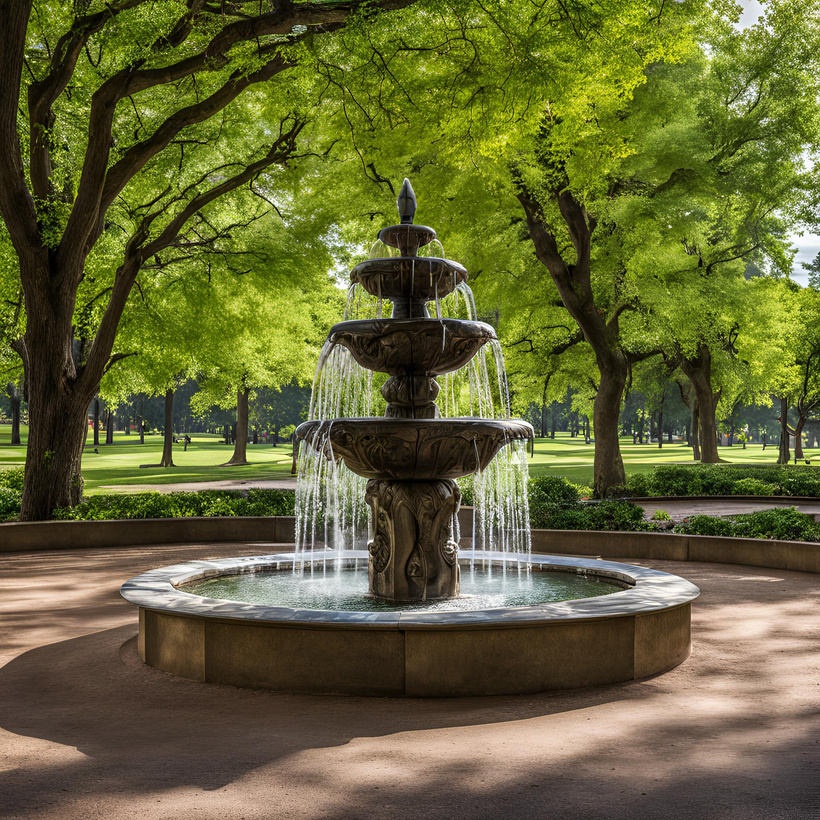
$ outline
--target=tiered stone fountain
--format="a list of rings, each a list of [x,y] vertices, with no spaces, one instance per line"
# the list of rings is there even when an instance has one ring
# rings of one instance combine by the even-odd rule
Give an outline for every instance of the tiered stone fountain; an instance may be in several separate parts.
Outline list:
[[[516,694],[626,681],[663,672],[687,658],[690,647],[690,607],[699,590],[681,578],[647,568],[574,557],[527,554],[522,568],[521,555],[491,547],[461,557],[467,594],[460,595],[459,554],[454,524],[461,497],[455,479],[485,468],[504,445],[533,435],[529,424],[510,419],[441,418],[436,404],[439,388],[436,377],[464,366],[496,335],[482,322],[429,317],[426,304],[450,294],[468,275],[462,266],[444,259],[417,259],[418,250],[436,237],[432,229],[412,224],[416,200],[406,180],[399,198],[401,224],[383,229],[380,239],[400,255],[366,261],[353,269],[352,280],[373,295],[393,301],[391,318],[342,322],[331,329],[328,347],[343,345],[361,366],[389,375],[382,389],[388,407],[384,418],[313,419],[297,429],[313,465],[331,466],[330,490],[338,489],[337,459],[367,481],[366,498],[373,515],[368,552],[318,540],[268,555],[191,562],[150,571],[123,584],[122,596],[140,607],[139,655],[147,664],[194,680],[283,691],[391,696],[434,696]],[[357,567],[367,559],[370,596]]]
[[[328,342],[346,347],[361,367],[390,375],[380,391],[388,403],[384,418],[307,421],[297,429],[297,437],[324,450],[328,457],[342,458],[349,469],[368,479],[366,499],[372,510],[372,539],[368,545],[370,594],[394,602],[428,601],[456,597],[459,592],[458,546],[453,536],[453,524],[461,503],[456,479],[484,469],[505,444],[533,436],[532,426],[521,420],[488,420],[473,418],[441,418],[436,402],[439,390],[436,377],[463,368],[495,334],[493,327],[479,321],[430,317],[426,304],[448,296],[469,274],[460,264],[444,259],[417,259],[418,250],[437,238],[434,229],[413,224],[417,198],[406,178],[397,201],[401,223],[382,229],[378,238],[387,246],[399,249],[400,256],[369,260],[354,267],[350,278],[372,295],[393,303],[391,318],[340,322],[331,329]]]

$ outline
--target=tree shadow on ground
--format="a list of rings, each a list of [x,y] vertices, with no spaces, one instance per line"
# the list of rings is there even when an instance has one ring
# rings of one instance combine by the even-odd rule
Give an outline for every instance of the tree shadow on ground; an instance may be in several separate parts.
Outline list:
[[[191,682],[145,666],[138,658],[132,624],[30,650],[0,669],[1,726],[8,731],[75,748],[85,756],[50,765],[48,756],[0,775],[0,787],[22,816],[34,816],[61,789],[91,797],[167,795],[189,788],[214,793],[265,772],[266,791],[279,779],[301,797],[305,817],[339,818],[400,817],[452,818],[544,817],[667,818],[813,818],[820,799],[817,711],[810,708],[750,716],[722,700],[720,689],[701,690],[700,701],[689,714],[658,711],[676,687],[670,675],[632,684],[533,696],[451,699],[393,699],[285,695]],[[762,700],[769,682],[746,682],[743,699]],[[306,752],[320,752],[322,766],[303,757]]]
[[[116,596],[117,583],[145,568],[212,554],[264,552],[244,546],[121,551],[79,567],[71,556],[21,556],[5,606],[0,648],[10,657],[14,647],[54,642],[21,653],[0,669],[0,728],[21,737],[1,733],[0,817],[80,820],[90,817],[215,818],[419,818],[432,819],[561,818],[745,820],[815,820],[820,814],[820,656],[817,576],[762,569],[640,562],[685,576],[705,590],[693,611],[694,657],[673,671],[653,679],[597,689],[515,697],[423,700],[281,695],[187,681],[142,665],[135,652],[135,611]],[[39,599],[27,586],[40,584]]]

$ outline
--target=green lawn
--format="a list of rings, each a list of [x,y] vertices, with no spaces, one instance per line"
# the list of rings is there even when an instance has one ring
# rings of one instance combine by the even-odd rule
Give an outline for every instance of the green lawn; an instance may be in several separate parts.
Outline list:
[[[229,458],[234,448],[225,445],[217,435],[192,434],[193,441],[185,453],[181,444],[174,447],[175,468],[151,467],[142,469],[140,465],[159,463],[162,451],[162,436],[158,434],[146,436],[145,445],[139,445],[139,436],[116,433],[114,445],[100,445],[96,454],[89,436],[83,459],[83,472],[86,493],[108,492],[104,485],[130,485],[206,481],[226,479],[248,479],[281,478],[289,476],[292,464],[292,451],[289,444],[281,443],[275,448],[270,445],[248,445],[248,458],[251,464],[237,467],[220,467]],[[10,427],[3,424],[0,428],[0,468],[24,465],[25,446],[11,446],[8,442],[10,438]],[[27,430],[23,428],[20,435],[25,442]]]
[[[159,462],[163,438],[157,434],[146,437],[146,443],[140,446],[138,436],[118,433],[112,446],[99,446],[99,453],[94,453],[90,442],[84,456],[83,467],[87,493],[106,492],[104,485],[160,484],[228,479],[251,479],[289,477],[292,461],[290,445],[283,443],[276,448],[262,444],[248,446],[249,465],[240,467],[221,467],[233,451],[215,435],[195,434],[187,452],[180,445],[175,447],[174,459],[177,465],[173,468],[139,468],[143,465]],[[558,433],[555,440],[536,439],[534,457],[530,459],[531,475],[561,475],[577,483],[591,484],[594,445],[585,445],[582,438],[571,438],[567,433]],[[692,463],[692,450],[683,443],[643,445],[633,445],[631,437],[623,437],[621,442],[627,473],[646,472],[661,463]],[[760,444],[750,444],[745,450],[740,445],[719,448],[721,458],[731,463],[775,463],[778,449],[769,446],[764,453]],[[0,467],[24,464],[25,447],[12,447],[9,443],[10,427],[4,424],[0,429]],[[807,450],[806,455],[811,458],[815,451]],[[820,450],[816,461],[820,466]],[[23,428],[24,441],[28,430]]]
[[[591,484],[593,477],[592,467],[594,454],[594,444],[585,445],[582,437],[572,438],[566,433],[558,433],[555,440],[538,438],[535,442],[535,456],[529,460],[531,476],[550,475],[561,475],[576,483]],[[657,464],[672,463],[693,464],[692,449],[684,443],[663,444],[661,449],[656,444],[633,445],[631,437],[621,437],[621,449],[627,473],[650,472]],[[729,463],[774,464],[777,458],[777,448],[769,446],[764,452],[761,444],[748,444],[745,450],[741,445],[719,448],[720,458]],[[815,451],[806,449],[806,457],[811,458]],[[820,451],[816,451],[817,464],[820,465]]]

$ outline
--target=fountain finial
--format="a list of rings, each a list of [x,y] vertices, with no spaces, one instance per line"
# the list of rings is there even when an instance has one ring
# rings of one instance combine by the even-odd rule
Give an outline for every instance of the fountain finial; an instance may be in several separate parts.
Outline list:
[[[415,193],[409,179],[405,178],[397,199],[398,210],[401,224],[412,224],[417,205]]]

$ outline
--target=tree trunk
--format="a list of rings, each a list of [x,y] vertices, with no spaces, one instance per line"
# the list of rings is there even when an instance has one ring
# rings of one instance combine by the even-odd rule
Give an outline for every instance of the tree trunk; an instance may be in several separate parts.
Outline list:
[[[695,399],[692,404],[691,411],[690,433],[691,437],[691,445],[693,449],[693,460],[697,462],[701,460],[700,443],[700,431],[699,414],[697,400]]]
[[[681,358],[680,366],[692,385],[697,399],[700,433],[701,463],[720,463],[717,447],[717,429],[715,413],[720,393],[714,394],[711,383],[711,354],[706,344],[701,344],[695,357],[689,358]]]
[[[624,485],[626,481],[624,465],[620,450],[619,433],[619,420],[621,404],[627,376],[627,365],[625,357],[611,351],[609,357],[601,356],[597,357],[601,379],[594,404],[593,423],[593,431],[595,440],[594,461],[594,491],[597,496],[604,498],[611,487]]]
[[[165,395],[164,420],[164,443],[162,459],[159,466],[166,467],[171,467],[175,466],[173,460],[173,415],[174,389],[168,389]]]
[[[781,410],[780,421],[781,427],[778,459],[777,463],[782,464],[788,464],[790,460],[789,434],[788,423],[788,400],[785,398],[781,398]]]
[[[95,447],[99,446],[99,432],[100,410],[100,401],[98,396],[95,395],[93,409],[93,444]]]
[[[658,444],[658,448],[663,448],[663,421],[664,415],[662,406],[658,413],[657,432],[658,436],[657,440]]]
[[[132,419],[129,411],[124,420],[123,430],[125,435],[131,435],[131,423]]]
[[[22,397],[19,390],[15,384],[9,383],[6,391],[9,398],[10,404],[12,424],[11,425],[11,445],[21,445],[20,430],[20,425],[21,405]]]
[[[546,432],[547,428],[547,407],[545,403],[542,403],[541,408],[540,437],[545,438],[547,434]]]
[[[20,518],[24,521],[47,520],[56,508],[74,506],[82,500],[83,481],[81,471],[82,453],[87,434],[87,411],[90,401],[90,396],[77,396],[68,391],[55,392],[52,388],[54,381],[48,377],[42,378],[42,369],[38,360],[28,370],[29,410],[30,422],[23,495]]]
[[[802,433],[806,420],[806,416],[799,416],[795,428],[794,436],[795,440],[794,448],[795,450],[795,459],[802,460],[805,458],[803,450],[802,439]]]
[[[554,441],[555,437],[557,428],[557,417],[556,402],[553,402],[551,406],[550,415],[550,439]]]
[[[82,454],[87,435],[88,410],[97,391],[97,384],[85,372],[78,378],[73,353],[73,316],[70,307],[50,300],[42,291],[30,290],[26,294],[27,324],[22,346],[29,414],[29,428],[21,516],[22,521],[48,520],[55,508],[73,506],[81,501],[83,486],[81,471]],[[43,282],[49,281],[48,265],[44,263],[39,273]]]
[[[106,445],[112,445],[114,442],[114,414],[110,408],[108,411],[106,426],[106,439],[105,441]]]
[[[548,225],[541,206],[521,184],[517,195],[527,216],[527,225],[537,257],[550,274],[564,305],[577,324],[580,332],[576,340],[586,339],[594,351],[600,375],[599,386],[594,405],[593,421],[595,442],[594,469],[594,490],[597,497],[605,497],[610,487],[625,484],[625,473],[619,445],[619,417],[628,368],[628,358],[621,346],[618,311],[609,316],[596,303],[592,286],[591,267],[592,237],[597,223],[564,184],[558,184],[550,194],[566,225],[574,248],[573,259],[564,259],[553,229]]]
[[[237,390],[237,413],[236,430],[234,452],[230,460],[222,466],[236,466],[248,464],[247,457],[248,421],[248,406],[249,388]]]

